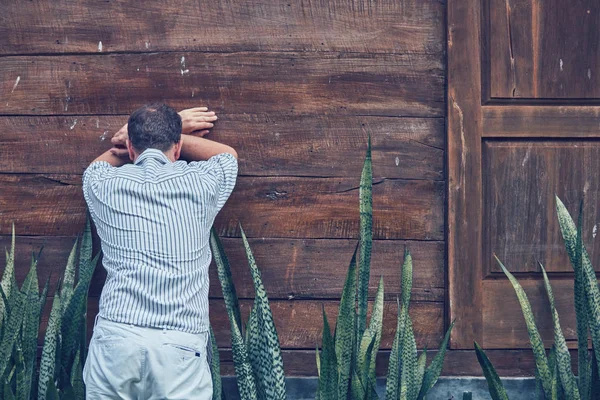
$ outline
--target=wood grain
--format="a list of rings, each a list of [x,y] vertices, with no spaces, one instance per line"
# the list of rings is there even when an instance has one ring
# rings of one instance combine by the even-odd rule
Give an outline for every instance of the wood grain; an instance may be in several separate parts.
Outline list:
[[[235,2],[206,0],[169,2],[150,0],[142,4],[134,2],[107,2],[91,3],[78,0],[62,1],[58,3],[43,1],[28,3],[12,0],[1,3],[0,54],[98,52],[98,43],[102,40],[102,52],[119,51],[195,50],[210,51],[315,51],[440,53],[444,51],[443,43],[444,3],[432,0],[414,0],[371,2],[363,0],[306,2],[240,0]],[[28,21],[26,28],[18,23]]]
[[[595,138],[600,137],[600,127],[598,123],[600,116],[600,107],[594,106],[570,106],[483,106],[483,137],[514,137],[565,138],[574,137]]]
[[[324,306],[333,330],[337,316],[338,301],[296,301],[272,300],[270,305],[281,345],[283,349],[313,349],[321,343],[322,329],[322,311]],[[421,349],[424,345],[435,346],[441,341],[443,334],[443,304],[432,302],[412,302],[410,311],[417,344]],[[210,300],[210,306],[211,321],[219,347],[230,347],[230,340],[229,323],[223,300]],[[381,349],[391,349],[396,327],[397,310],[396,301],[384,302],[383,328]],[[98,297],[90,297],[88,303],[88,337],[91,337],[95,317],[98,312]],[[40,338],[45,334],[52,298],[49,298],[42,319]],[[246,320],[253,302],[249,300],[241,300],[240,305],[242,312],[242,318]]]
[[[332,115],[301,116],[280,114],[262,115],[223,114],[209,137],[237,148],[241,175],[271,176],[360,177],[368,133],[372,136],[374,177],[444,180],[444,120],[435,118],[360,117]],[[0,154],[12,154],[0,159],[0,171],[15,173],[82,173],[92,160],[111,146],[110,138],[127,120],[127,116],[88,116],[54,117],[0,117]]]
[[[217,218],[215,226],[220,235],[240,237],[238,223],[242,223],[249,237],[314,238],[358,238],[358,178],[280,178],[246,177],[238,179],[236,188],[227,204]],[[6,217],[0,223],[0,234],[10,234],[11,221],[15,222],[21,235],[75,235],[81,231],[85,217],[85,206],[81,186],[81,175],[0,174],[0,209]],[[379,180],[374,186],[374,223],[373,230],[375,239],[399,239],[444,240],[443,194],[444,182],[401,180]]]
[[[316,239],[249,239],[250,243],[261,272],[270,299],[340,299],[350,258],[356,244],[354,240]],[[393,301],[400,292],[400,267],[405,245],[409,248],[413,257],[414,269],[412,299],[416,301],[444,302],[444,242],[419,242],[387,240],[375,240],[373,246],[371,273],[373,277],[369,290],[370,296],[374,296],[379,277],[383,275],[387,298]],[[16,236],[16,275],[18,284],[22,284],[29,269],[32,251],[36,255],[44,245],[38,267],[40,287],[50,278],[50,293],[54,293],[56,283],[62,274],[75,238],[55,236]],[[241,238],[222,238],[231,265],[233,278],[240,298],[253,299],[254,293]],[[106,273],[99,263],[90,288],[90,297],[100,296]],[[211,298],[222,298],[221,288],[216,271],[216,266],[210,266]],[[10,248],[10,236],[0,236],[0,248]]]
[[[487,348],[531,349],[526,326],[516,295],[509,281],[504,279],[486,280],[483,287],[486,293],[483,305],[485,335],[483,345]],[[519,281],[528,296],[539,332],[547,348],[551,347],[554,342],[552,319],[548,300],[543,281],[539,279],[523,279]],[[560,317],[561,327],[569,348],[577,348],[577,341],[576,322],[574,309],[573,278],[566,279],[551,279],[556,307]]]
[[[487,228],[484,234],[484,269],[501,273],[501,268],[492,260],[494,252],[512,272],[541,272],[537,262],[542,263],[549,272],[573,272],[565,249],[556,214],[555,194],[559,196],[577,221],[580,201],[584,199],[584,238],[594,266],[600,271],[600,239],[596,239],[600,205],[600,188],[596,177],[600,168],[600,143],[595,141],[546,141],[540,142],[520,141],[493,141],[484,143],[484,193],[485,215],[484,224]]]
[[[348,53],[198,53],[175,52],[169,53],[125,54],[74,56],[0,57],[0,114],[32,114],[36,115],[67,114],[128,114],[145,102],[165,101],[177,109],[188,107],[195,102],[206,105],[218,112],[253,113],[323,114],[409,116],[443,116],[444,68],[442,55],[403,55]]]
[[[447,219],[449,307],[450,319],[457,322],[451,336],[451,347],[455,349],[472,349],[474,339],[480,343],[483,334],[482,329],[481,312],[479,308],[482,297],[480,282],[481,276],[481,249],[482,245],[481,162],[481,47],[480,39],[481,2],[477,0],[451,0],[448,4],[448,98],[447,109],[448,153],[447,161],[448,175],[448,210]]]
[[[486,354],[493,364],[500,377],[531,377],[535,375],[535,361],[531,350],[492,350],[486,350]],[[446,352],[441,376],[456,377],[467,377],[483,375],[475,354],[473,350],[450,350]],[[282,350],[282,355],[286,376],[316,376],[317,372],[315,360],[315,350],[286,350]],[[232,354],[230,349],[220,349],[221,371],[223,375],[234,375]],[[390,351],[383,350],[378,353],[376,366],[377,376],[382,377],[387,377]],[[573,372],[577,370],[577,356],[576,351],[571,351]],[[427,358],[428,366],[438,351],[428,349]]]
[[[600,60],[599,44],[597,35],[600,24],[600,4],[594,0],[580,0],[566,4],[559,0],[552,0],[541,2],[526,0],[490,0],[490,37],[491,96],[498,98],[564,98],[598,98],[600,94],[600,75],[596,73]]]

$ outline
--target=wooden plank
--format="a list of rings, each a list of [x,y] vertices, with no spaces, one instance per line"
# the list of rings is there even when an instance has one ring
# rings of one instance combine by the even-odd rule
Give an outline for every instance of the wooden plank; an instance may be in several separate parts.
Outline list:
[[[177,108],[184,108],[196,103],[206,105],[218,112],[253,113],[326,114],[408,116],[443,116],[444,67],[442,54],[415,54],[399,55],[351,53],[194,53],[174,52],[170,53],[124,54],[74,56],[4,57],[0,58],[0,114],[31,114],[36,115],[59,114],[127,114],[147,102],[164,101]]]
[[[220,235],[239,237],[239,223],[242,223],[249,237],[328,238],[356,238],[358,234],[358,178],[287,178],[243,177],[238,179],[237,186],[228,203],[218,217],[215,226]],[[20,234],[31,235],[75,235],[81,231],[85,217],[85,206],[81,189],[81,175],[0,174],[0,209],[7,220],[0,221],[0,234],[10,234],[10,222],[14,221]],[[373,230],[375,239],[399,239],[444,240],[444,182],[401,180],[379,180],[374,186],[374,221]]]
[[[484,143],[484,202],[485,206],[484,233],[484,269],[501,273],[501,269],[492,259],[495,252],[512,272],[541,272],[537,262],[542,263],[549,272],[573,272],[565,249],[556,214],[555,193],[560,197],[576,220],[579,210],[580,201],[584,198],[584,238],[594,266],[600,271],[600,242],[595,239],[600,207],[600,187],[597,180],[597,175],[600,168],[600,143],[595,141],[492,141]]]
[[[270,304],[282,349],[312,349],[321,342],[322,330],[322,310],[324,306],[333,330],[337,316],[338,301],[296,301],[272,300]],[[410,312],[417,342],[420,348],[440,342],[443,336],[443,303],[429,302],[412,302]],[[230,347],[229,323],[223,300],[214,300],[210,301],[211,321],[219,347]],[[396,327],[397,308],[395,300],[384,303],[384,316],[381,349],[391,349]],[[93,328],[94,319],[98,312],[98,297],[90,297],[88,303],[88,338]],[[40,338],[44,335],[52,299],[50,298],[42,318]],[[253,302],[249,300],[241,300],[242,319],[246,320]]]
[[[338,301],[287,301],[275,300],[270,302],[273,315],[282,348],[294,348],[311,349],[321,343],[322,329],[322,307],[324,307],[333,330],[337,316],[338,306]],[[440,342],[443,335],[443,303],[423,302],[413,302],[410,313],[413,319],[413,323],[417,345],[421,348],[425,346]],[[229,324],[223,300],[211,300],[210,306],[211,314],[211,321],[219,347],[230,347],[230,341]],[[396,327],[397,311],[396,300],[385,302],[381,349],[391,349]],[[242,317],[246,321],[252,301],[241,301]]]
[[[145,1],[142,7],[139,3],[126,3],[70,1],[57,4],[47,1],[28,3],[11,0],[2,3],[2,22],[0,26],[0,54],[99,52],[99,40],[104,52],[119,51],[193,50],[214,51],[314,51],[443,53],[444,2],[430,0],[405,0],[401,2],[388,1],[375,3],[363,0],[349,2],[334,0],[315,2],[301,2],[244,0],[234,2],[220,1],[168,2],[153,0]]]
[[[597,34],[600,23],[600,4],[594,0],[585,0],[569,3],[558,0],[550,0],[542,2],[526,0],[490,0],[490,36],[491,96],[499,98],[599,98],[600,76],[596,72],[600,62],[600,51]]]
[[[530,349],[530,343],[524,319],[517,298],[509,281],[505,279],[484,281],[484,288],[486,295],[483,303],[484,323],[484,340],[482,345],[489,348]],[[538,329],[547,348],[551,347],[554,342],[552,319],[549,305],[543,281],[539,279],[529,279],[521,278],[520,283],[528,295]],[[574,311],[573,278],[566,279],[551,279],[556,307],[560,317],[561,326],[569,347],[577,348],[576,320]]]
[[[356,240],[282,239],[255,239],[250,242],[269,296],[273,298],[301,299],[306,298],[340,298],[352,253],[356,244]],[[444,301],[444,257],[445,247],[442,242],[407,242],[391,240],[375,240],[373,244],[373,256],[371,266],[370,296],[375,296],[379,277],[384,277],[386,298],[394,300],[400,292],[400,265],[403,259],[404,246],[408,247],[412,253],[414,267],[412,299],[418,301]],[[253,298],[254,293],[242,243],[240,239],[226,238],[222,242],[230,260],[234,282],[240,297]],[[211,266],[211,296],[221,297],[221,289],[216,272],[216,267]]]
[[[594,106],[484,106],[483,111],[483,136],[491,138],[514,137],[563,138],[573,137],[592,138],[600,137],[600,127],[598,123],[600,116],[600,107]]]
[[[535,375],[535,361],[531,350],[493,350],[486,350],[486,354],[493,364],[500,377],[531,377]],[[442,376],[455,377],[483,376],[482,371],[473,350],[455,350],[449,349],[446,354],[442,371]],[[282,355],[286,376],[317,376],[315,350],[298,350],[284,349]],[[220,349],[221,373],[227,376],[235,375],[231,349]],[[376,367],[377,376],[386,378],[388,369],[390,351],[384,349],[378,353]],[[576,351],[571,353],[573,371],[577,370],[577,356]],[[427,357],[428,365],[436,355],[437,351],[428,350]]]
[[[340,299],[350,258],[355,246],[355,240],[307,239],[249,239],[250,243],[259,266],[270,299]],[[375,295],[378,278],[383,275],[387,299],[394,300],[400,292],[400,266],[405,245],[410,249],[414,264],[412,299],[416,301],[444,302],[444,257],[445,247],[443,242],[412,242],[389,240],[375,240],[373,246],[371,273],[373,277],[369,291],[371,296]],[[54,293],[55,286],[62,273],[75,238],[54,236],[16,236],[16,275],[18,283],[22,283],[29,269],[32,251],[36,253],[44,246],[38,266],[40,287],[50,278],[50,293]],[[223,243],[231,264],[233,278],[240,298],[254,299],[254,293],[241,238],[223,238]],[[100,263],[91,284],[90,297],[100,296],[105,277],[104,269]],[[211,298],[223,298],[216,270],[213,264],[210,268]],[[0,236],[0,248],[10,248],[10,236]]]
[[[448,178],[448,279],[450,303],[450,319],[457,321],[451,337],[451,347],[457,349],[472,349],[473,340],[480,341],[483,333],[480,308],[482,295],[480,281],[482,273],[480,269],[482,240],[481,235],[482,224],[481,183],[481,48],[480,40],[481,2],[477,0],[449,0],[448,5],[448,101],[447,106],[448,154],[447,158]]]
[[[220,114],[218,123],[209,137],[235,147],[240,155],[240,175],[281,176],[360,177],[367,139],[367,131],[372,135],[374,173],[375,177],[444,180],[444,119],[426,118],[359,117],[332,115],[303,116],[279,114],[266,115]],[[110,138],[127,120],[126,116],[90,116],[52,117],[0,117],[0,153],[12,155],[0,158],[0,171],[14,173],[82,173],[91,160],[110,147]]]

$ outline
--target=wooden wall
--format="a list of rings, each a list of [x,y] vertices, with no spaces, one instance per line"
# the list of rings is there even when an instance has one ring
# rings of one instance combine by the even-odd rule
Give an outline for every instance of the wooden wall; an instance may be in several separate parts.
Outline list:
[[[374,295],[379,275],[384,277],[387,289],[382,348],[391,348],[404,245],[412,250],[415,268],[412,314],[419,347],[436,347],[445,330],[445,1],[432,0],[370,1],[366,0],[178,1],[5,1],[0,6],[0,242],[6,246],[12,221],[17,225],[20,280],[24,277],[29,252],[46,243],[40,270],[41,280],[59,275],[75,235],[81,231],[86,213],[81,191],[81,174],[92,159],[108,148],[111,135],[124,123],[131,111],[147,102],[164,101],[179,109],[204,105],[217,112],[220,118],[210,137],[236,147],[240,156],[240,174],[235,192],[215,223],[230,256],[235,279],[245,312],[253,296],[237,223],[242,223],[254,249],[271,302],[284,353],[286,372],[290,375],[315,375],[314,349],[320,340],[322,304],[334,320],[345,274],[358,234],[358,184],[368,133],[372,134],[374,174],[374,244],[370,295]],[[226,373],[232,372],[228,328],[220,288],[213,268],[211,275],[211,319],[217,334]],[[104,274],[100,267],[90,291],[90,322],[97,310]],[[455,368],[462,356],[451,354],[445,373],[479,373],[476,369]],[[384,372],[386,355],[383,351],[380,372]]]

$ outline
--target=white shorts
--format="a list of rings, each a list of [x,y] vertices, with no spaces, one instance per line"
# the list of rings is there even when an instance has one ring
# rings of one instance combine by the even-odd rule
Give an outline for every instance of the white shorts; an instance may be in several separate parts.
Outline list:
[[[148,328],[114,322],[101,318],[97,318],[83,373],[83,378],[86,385],[86,400],[104,399],[151,400],[166,399],[189,399],[212,400],[212,380],[207,355],[208,333],[192,334],[179,331]]]

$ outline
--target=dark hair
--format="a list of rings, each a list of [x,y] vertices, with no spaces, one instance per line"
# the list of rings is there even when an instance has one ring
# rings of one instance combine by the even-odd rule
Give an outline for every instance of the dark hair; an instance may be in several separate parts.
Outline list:
[[[142,152],[149,148],[157,149],[163,151],[169,150],[173,144],[180,141],[182,128],[182,120],[178,113],[172,108],[165,104],[151,104],[142,107],[132,113],[128,121],[128,135],[132,145],[137,151]]]

